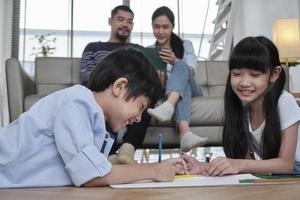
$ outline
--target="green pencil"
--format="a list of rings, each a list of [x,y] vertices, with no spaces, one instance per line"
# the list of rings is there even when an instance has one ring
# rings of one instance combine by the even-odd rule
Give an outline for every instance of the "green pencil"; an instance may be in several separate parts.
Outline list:
[[[278,174],[280,173],[275,174],[274,172],[274,174],[264,175],[254,174],[256,177],[264,179],[275,179],[290,178],[300,178],[300,175],[299,174],[285,173],[287,174],[282,173]]]
[[[296,182],[300,182],[300,178],[279,178],[275,179],[245,179],[239,180],[239,183],[288,183],[288,182],[292,183]]]

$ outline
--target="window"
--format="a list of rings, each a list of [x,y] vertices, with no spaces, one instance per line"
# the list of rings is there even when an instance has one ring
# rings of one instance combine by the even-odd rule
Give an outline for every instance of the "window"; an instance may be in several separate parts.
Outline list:
[[[213,20],[216,16],[218,7],[216,4],[216,0],[211,1],[209,0],[153,0],[149,1],[145,0],[138,1],[131,1],[130,5],[132,9],[135,13],[135,17],[134,21],[135,23],[131,39],[132,42],[147,46],[154,43],[155,39],[152,33],[151,20],[151,16],[155,9],[161,6],[168,6],[173,12],[175,16],[175,24],[174,33],[181,36],[183,40],[184,39],[192,41],[196,55],[198,55],[199,59],[204,59],[208,58],[210,45],[209,41],[213,32],[214,28]],[[199,49],[201,41],[202,40],[201,51]],[[203,39],[201,37],[203,31]]]
[[[35,56],[40,56],[46,52],[47,56],[74,57],[80,57],[87,43],[95,41],[106,41],[109,39],[110,27],[107,22],[111,11],[115,6],[123,4],[123,0],[42,0],[21,0],[19,58],[28,74],[34,76],[34,60]],[[160,6],[164,5],[169,7],[175,13],[175,27],[174,32],[179,35],[184,39],[192,40],[194,46],[195,52],[202,59],[208,58],[209,46],[210,48],[209,40],[213,31],[214,26],[212,22],[216,15],[217,11],[216,0],[211,1],[209,0],[150,0],[140,0],[138,1],[130,1],[130,8],[135,12],[134,27],[131,37],[131,42],[147,46],[154,42],[151,25],[151,16],[154,10]],[[43,45],[45,50],[47,44],[49,48],[44,52],[40,52]],[[202,39],[201,52],[199,49]],[[202,31],[204,34],[202,38]]]
[[[122,0],[79,0],[74,0],[74,38],[73,57],[81,57],[83,51],[85,46],[90,42],[101,41],[108,41],[110,34],[110,27],[108,24],[108,19],[111,14],[111,10],[118,5],[122,5]]]
[[[44,46],[49,45],[53,50],[53,56],[68,56],[69,53],[68,48],[69,44],[68,35],[68,30],[70,30],[70,24],[69,22],[70,14],[69,10],[70,4],[69,0],[51,0],[47,1],[33,0],[22,0],[21,3],[20,26],[20,36],[19,59],[22,63],[26,71],[32,76],[34,72],[34,61],[35,55],[42,51],[42,44],[39,44],[38,37],[45,37],[45,40],[50,40],[48,42],[42,41]],[[54,40],[56,42],[50,42]]]
[[[34,62],[35,56],[42,56],[42,46],[50,45],[48,46],[53,49],[48,50],[48,56],[69,57],[80,57],[85,46],[88,42],[101,40],[104,41],[108,39],[110,28],[107,23],[107,20],[110,15],[110,11],[116,6],[122,4],[122,0],[84,0],[42,0],[21,0],[20,28],[19,59],[27,73],[32,77],[34,74]],[[38,42],[41,37],[45,38],[42,45]],[[71,36],[72,23],[73,21],[73,39]],[[72,7],[74,8],[72,17]]]

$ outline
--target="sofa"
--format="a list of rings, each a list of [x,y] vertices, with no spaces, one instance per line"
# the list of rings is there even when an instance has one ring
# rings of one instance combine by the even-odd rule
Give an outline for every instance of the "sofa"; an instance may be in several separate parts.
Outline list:
[[[79,72],[80,68],[80,58],[50,57],[37,57],[35,60],[35,77],[29,77],[23,69],[18,60],[11,58],[6,60],[6,74],[8,97],[8,101],[10,121],[17,119],[20,114],[27,110],[37,101],[41,98],[53,92],[76,84],[80,84]],[[196,82],[202,90],[204,95],[200,97],[196,97],[192,99],[192,105],[190,126],[193,132],[201,136],[205,136],[209,138],[208,146],[219,145],[222,139],[223,109],[223,97],[228,71],[226,61],[199,61],[195,73]],[[163,133],[163,148],[175,148],[179,147],[179,137],[176,131],[175,124],[171,121],[161,122],[152,119],[145,139],[141,148],[157,148],[159,134]],[[122,137],[118,137],[118,143],[122,142]]]

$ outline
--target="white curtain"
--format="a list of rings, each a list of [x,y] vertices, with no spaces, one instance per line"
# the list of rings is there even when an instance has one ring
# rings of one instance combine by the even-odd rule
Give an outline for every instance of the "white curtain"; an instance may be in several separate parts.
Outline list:
[[[13,0],[0,0],[0,54],[0,126],[2,126],[8,124],[8,115],[7,94],[6,86],[5,67],[5,60],[10,57],[11,57],[11,46],[12,26],[13,4]]]

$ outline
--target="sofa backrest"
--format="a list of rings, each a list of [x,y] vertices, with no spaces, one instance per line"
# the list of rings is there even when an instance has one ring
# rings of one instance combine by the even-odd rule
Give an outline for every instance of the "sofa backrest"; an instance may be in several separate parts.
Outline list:
[[[79,74],[80,70],[80,58],[53,57],[37,57],[35,60],[35,78],[36,90],[37,94],[41,95],[45,95],[61,89],[69,87],[75,84],[80,84],[80,78]]]
[[[198,66],[195,71],[195,78],[196,82],[198,85],[202,90],[204,96],[223,96],[224,94],[227,79],[228,71],[228,62],[226,61],[198,61]]]
[[[54,57],[37,57],[35,61],[35,79],[36,93],[40,95],[46,95],[58,90],[77,84],[81,83],[79,74],[80,70],[80,58]],[[225,88],[228,71],[227,65],[227,61],[199,61],[195,73],[195,78],[198,85],[202,90],[204,96],[223,96]]]

